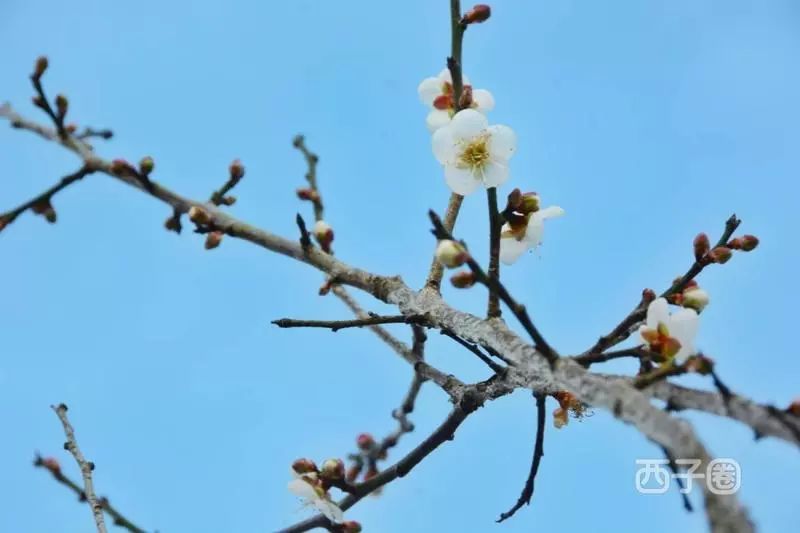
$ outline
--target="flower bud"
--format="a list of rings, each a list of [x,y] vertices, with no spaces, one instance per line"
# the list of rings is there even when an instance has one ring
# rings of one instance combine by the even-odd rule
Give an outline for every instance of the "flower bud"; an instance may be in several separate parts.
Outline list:
[[[64,117],[66,115],[68,108],[68,99],[62,94],[60,94],[55,97],[55,102],[57,113],[60,117]]]
[[[60,464],[55,458],[51,457],[47,457],[41,460],[41,466],[48,470],[54,475],[59,475],[61,472]]]
[[[110,171],[114,174],[118,176],[122,176],[136,173],[135,169],[124,159],[114,159],[111,164]]]
[[[34,96],[33,98],[32,96],[32,101],[33,105],[42,109],[46,109],[46,105],[43,99],[39,96]]]
[[[301,188],[297,189],[296,193],[299,199],[309,201],[315,202],[319,200],[319,194],[314,190],[310,188]]]
[[[45,56],[40,56],[36,61],[35,65],[35,69],[32,76],[35,80],[39,80],[44,73],[47,69],[49,65],[48,58]]]
[[[180,234],[182,228],[180,220],[180,216],[173,215],[169,217],[165,220],[164,227],[169,231],[173,231]]]
[[[57,215],[51,203],[49,197],[38,202],[31,206],[31,210],[36,214],[43,216],[50,224],[57,222]]]
[[[789,406],[786,410],[787,413],[800,417],[800,399],[795,399]]]
[[[477,281],[476,277],[474,273],[470,271],[462,271],[453,275],[450,279],[452,285],[456,288],[464,289],[472,287]]]
[[[245,174],[245,169],[240,160],[236,159],[230,164],[229,169],[230,176],[231,180],[236,181],[240,180]]]
[[[729,241],[725,246],[733,250],[741,250],[743,245],[742,240],[741,238],[734,238]]]
[[[539,197],[536,193],[532,192],[522,194],[522,201],[519,207],[519,211],[525,214],[534,213],[540,209],[540,202]]]
[[[188,212],[188,215],[191,221],[196,224],[201,225],[207,224],[211,222],[211,217],[207,211],[197,206],[191,206]]]
[[[467,109],[472,107],[473,103],[473,91],[471,85],[463,85],[462,92],[459,101],[459,109]]]
[[[295,460],[292,464],[292,470],[298,474],[304,474],[308,473],[317,472],[317,467],[314,462],[309,459],[305,458]]]
[[[694,254],[696,261],[700,261],[710,250],[710,242],[708,236],[704,233],[699,233],[695,238],[693,242]]]
[[[209,250],[218,247],[220,244],[224,235],[222,231],[213,231],[208,233],[206,238],[205,245],[205,249]]]
[[[750,235],[744,235],[741,239],[742,244],[740,249],[745,252],[749,252],[755,249],[758,245],[760,241],[756,236]]]
[[[323,250],[328,254],[331,250],[331,244],[334,239],[334,233],[331,226],[323,220],[319,220],[314,224],[313,233],[315,238]]]
[[[77,130],[77,125],[73,123],[72,123],[65,125],[65,127],[64,128],[66,132],[70,134],[74,134]]]
[[[693,287],[685,290],[682,294],[681,305],[684,307],[691,308],[699,312],[701,312],[708,304],[710,300],[708,293],[704,290],[697,287]]]
[[[729,248],[722,246],[718,246],[709,252],[709,258],[715,263],[721,264],[725,264],[732,256],[732,252]]]
[[[330,481],[338,481],[344,479],[345,473],[345,469],[343,461],[339,459],[329,459],[324,461],[320,470],[320,477],[325,480]]]
[[[140,160],[139,165],[139,169],[142,174],[146,176],[152,172],[154,168],[154,161],[152,157],[146,156]]]
[[[471,24],[484,22],[490,18],[491,14],[491,9],[489,5],[485,4],[477,4],[462,17],[461,24]]]
[[[713,371],[714,363],[712,359],[699,354],[689,358],[686,363],[688,371],[697,373],[701,375],[708,375]]]
[[[656,299],[656,294],[654,290],[647,288],[645,288],[642,292],[642,301],[644,304],[648,304],[652,302]]]
[[[362,527],[359,522],[355,521],[347,521],[340,524],[340,529],[342,533],[361,533]]]
[[[438,242],[435,254],[438,261],[447,268],[454,268],[462,266],[466,261],[469,256],[463,245],[452,240],[445,239]]]
[[[364,451],[368,451],[374,447],[376,443],[372,435],[368,433],[363,433],[358,436],[356,440],[358,448]]]

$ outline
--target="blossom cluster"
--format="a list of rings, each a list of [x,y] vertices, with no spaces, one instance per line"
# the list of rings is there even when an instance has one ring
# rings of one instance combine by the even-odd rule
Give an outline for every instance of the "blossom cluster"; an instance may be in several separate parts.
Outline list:
[[[329,493],[329,488],[343,482],[345,475],[344,463],[339,459],[327,459],[320,468],[311,460],[303,458],[297,460],[292,464],[290,472],[293,479],[288,483],[288,487],[291,492],[302,499],[305,504],[313,507],[333,523],[339,525],[337,530],[346,533],[359,533],[361,529],[360,523],[353,521],[345,521],[343,511],[332,499]]]
[[[434,156],[443,167],[445,182],[455,195],[468,196],[480,188],[496,188],[506,183],[510,176],[510,161],[517,149],[517,136],[510,127],[503,125],[490,125],[487,114],[494,109],[495,101],[491,93],[484,89],[474,89],[468,77],[463,76],[463,84],[460,95],[456,96],[451,71],[445,68],[437,76],[424,79],[418,87],[419,100],[430,109],[425,123],[432,134],[432,148]],[[535,249],[542,241],[544,220],[564,214],[560,206],[539,210],[538,195],[535,202],[525,201],[522,211],[510,211],[505,214],[505,224],[501,230],[500,249],[501,260],[507,264],[513,264],[526,250]]]

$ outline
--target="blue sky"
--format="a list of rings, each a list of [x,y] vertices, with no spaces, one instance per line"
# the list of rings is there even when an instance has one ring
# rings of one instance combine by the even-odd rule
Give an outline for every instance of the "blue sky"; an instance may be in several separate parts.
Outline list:
[[[96,487],[141,526],[163,532],[271,531],[307,516],[284,487],[293,458],[344,456],[362,430],[381,435],[394,427],[389,414],[405,391],[411,370],[366,331],[339,332],[278,330],[268,323],[276,317],[345,318],[348,313],[336,299],[316,296],[321,274],[228,238],[215,252],[204,252],[200,236],[163,231],[167,208],[103,176],[93,176],[55,198],[60,221],[53,227],[26,214],[0,236],[0,380],[1,531],[78,533],[91,529],[89,511],[30,463],[35,450],[58,457],[72,476],[78,472],[60,446],[64,436],[49,403],[67,402],[84,452],[97,464]],[[790,0],[555,2],[510,0],[493,2],[493,18],[467,33],[464,56],[466,74],[497,98],[491,120],[514,128],[520,141],[509,185],[541,193],[544,203],[561,205],[568,215],[548,223],[544,246],[503,272],[509,288],[528,305],[541,329],[563,354],[581,351],[629,311],[643,287],[662,288],[690,264],[692,239],[699,230],[716,236],[732,211],[744,220],[743,230],[761,237],[760,249],[706,272],[700,282],[713,295],[697,341],[732,387],[761,401],[785,405],[798,393],[796,329],[796,222],[800,135],[799,6]],[[286,236],[294,236],[295,188],[302,184],[304,161],[290,146],[293,135],[302,131],[321,158],[320,178],[339,256],[352,263],[421,285],[433,246],[425,212],[444,208],[449,193],[431,151],[415,86],[441,69],[449,46],[448,1],[344,2],[42,2],[4,1],[0,28],[0,97],[32,116],[27,76],[37,55],[49,55],[48,90],[68,94],[72,121],[115,130],[114,140],[97,148],[106,157],[155,157],[155,178],[190,197],[203,198],[223,182],[229,160],[239,156],[247,167],[235,215]],[[516,500],[528,469],[533,439],[533,401],[522,392],[495,402],[469,419],[455,437],[407,477],[347,513],[370,531],[503,531],[612,529],[627,531],[705,531],[703,515],[683,513],[678,494],[643,496],[634,491],[635,458],[660,457],[656,447],[603,412],[557,432],[548,424],[546,452],[532,505],[500,527],[492,521]],[[715,456],[737,458],[743,469],[742,499],[763,531],[785,531],[798,521],[794,500],[800,457],[791,446],[771,439],[755,443],[746,427],[708,416],[688,413]],[[0,211],[23,201],[78,167],[71,155],[30,135],[0,127]],[[444,339],[431,335],[430,360],[468,381],[487,378],[485,367]],[[442,392],[426,387],[413,418],[418,431],[401,441],[395,459],[441,421],[449,407]],[[456,231],[481,255],[486,251],[485,201],[477,194],[467,199]],[[448,299],[463,309],[481,313],[486,299],[482,290],[447,290]],[[606,369],[633,371],[628,362]]]

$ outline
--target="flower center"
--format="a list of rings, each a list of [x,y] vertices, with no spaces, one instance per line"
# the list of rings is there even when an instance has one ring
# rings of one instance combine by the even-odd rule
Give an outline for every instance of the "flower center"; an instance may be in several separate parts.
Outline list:
[[[490,154],[488,144],[489,139],[487,135],[481,135],[465,146],[459,157],[459,162],[464,166],[473,170],[481,169],[490,161]]]

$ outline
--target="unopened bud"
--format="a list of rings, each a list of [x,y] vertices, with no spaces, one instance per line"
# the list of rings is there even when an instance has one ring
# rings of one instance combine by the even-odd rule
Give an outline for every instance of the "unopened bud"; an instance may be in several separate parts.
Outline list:
[[[786,410],[787,413],[800,417],[800,399],[796,399],[790,404]]]
[[[230,176],[231,180],[238,181],[243,177],[245,173],[245,169],[241,162],[237,159],[230,164],[229,169]]]
[[[32,96],[32,101],[33,105],[42,109],[46,109],[46,105],[43,99],[39,96],[34,96],[33,98]]]
[[[48,457],[41,460],[41,465],[46,469],[52,473],[52,474],[57,475],[61,473],[60,465],[56,459],[52,457]]]
[[[58,115],[62,117],[66,115],[68,108],[68,99],[62,94],[60,94],[55,97],[55,103]]]
[[[361,533],[362,527],[359,522],[353,520],[344,522],[340,526],[342,533]]]
[[[506,210],[514,211],[518,209],[522,202],[523,196],[522,192],[519,188],[515,188],[507,197],[507,205]]]
[[[704,356],[700,354],[689,358],[686,363],[686,367],[688,371],[697,373],[701,375],[708,375],[713,371],[714,363],[713,359]]]
[[[473,91],[471,85],[463,85],[462,92],[459,101],[459,109],[467,109],[472,107],[473,101]]]
[[[309,201],[315,202],[319,200],[319,194],[314,190],[310,188],[299,188],[296,192],[299,199]]]
[[[140,160],[139,165],[139,169],[142,174],[146,176],[152,172],[154,168],[154,161],[152,157],[146,156]]]
[[[114,159],[111,164],[110,170],[114,175],[122,176],[136,173],[135,169],[126,160],[122,159]]]
[[[478,4],[462,16],[461,23],[464,24],[482,23],[489,19],[491,15],[491,9],[489,5],[485,4]]]
[[[209,250],[215,248],[219,246],[224,236],[223,232],[219,231],[213,231],[208,233],[206,238],[205,245],[205,249]]]
[[[179,216],[173,215],[166,219],[164,224],[165,228],[169,231],[173,231],[180,234],[182,228]]]
[[[695,238],[693,242],[694,254],[696,261],[700,261],[710,250],[710,242],[708,236],[704,233],[699,233]]]
[[[656,294],[654,290],[647,288],[645,288],[642,292],[642,302],[646,304],[650,303],[656,299]]]
[[[758,245],[760,241],[756,236],[750,235],[744,235],[741,239],[742,245],[741,250],[745,252],[749,252],[755,249]]]
[[[708,304],[710,300],[708,293],[704,290],[696,287],[693,287],[686,290],[682,293],[681,303],[683,307],[692,308],[699,312],[701,312]]]
[[[710,251],[708,255],[712,262],[720,264],[725,264],[732,256],[732,251],[728,248],[723,246],[719,246]]]
[[[57,215],[51,203],[49,198],[47,198],[34,204],[31,208],[34,213],[42,216],[51,224],[57,222]]]
[[[728,241],[727,245],[725,246],[733,250],[741,250],[743,245],[742,240],[741,238],[735,238]]]
[[[35,67],[32,77],[37,80],[44,74],[47,69],[49,65],[48,58],[45,56],[41,56],[36,60]]]
[[[455,288],[464,289],[472,287],[477,281],[476,277],[474,273],[470,271],[462,271],[453,275],[450,279],[451,283]]]
[[[298,474],[303,474],[310,473],[318,471],[316,464],[312,460],[305,458],[295,460],[292,464],[292,469]]]
[[[192,222],[198,225],[203,225],[207,224],[212,221],[209,213],[205,210],[197,206],[191,206],[188,212],[189,217]]]
[[[559,407],[553,411],[553,421],[555,429],[559,429],[563,427],[568,424],[569,419],[569,415],[567,410],[563,408]]]
[[[234,205],[237,200],[236,196],[230,195],[222,198],[221,203],[227,206],[231,206]]]
[[[336,481],[344,479],[345,471],[344,463],[339,459],[329,459],[324,461],[320,470],[320,477],[325,480],[330,481]]]
[[[325,252],[329,253],[331,249],[331,244],[334,239],[334,232],[330,225],[323,220],[319,220],[314,224],[313,233],[315,238]]]
[[[540,205],[539,196],[533,192],[529,192],[522,195],[522,199],[518,210],[524,214],[528,214],[536,212],[540,209]]]
[[[454,268],[462,266],[469,257],[467,252],[463,245],[452,240],[446,239],[439,241],[435,254],[438,261],[447,268]]]
[[[358,436],[356,440],[358,448],[365,451],[368,451],[374,447],[376,443],[372,435],[368,433],[363,433]]]

